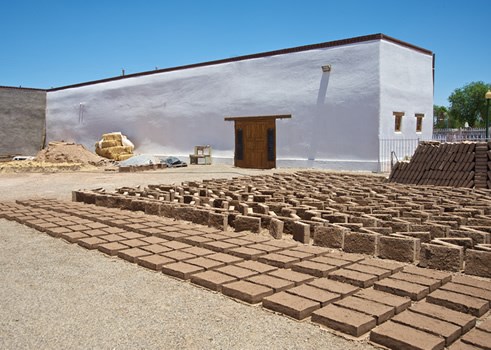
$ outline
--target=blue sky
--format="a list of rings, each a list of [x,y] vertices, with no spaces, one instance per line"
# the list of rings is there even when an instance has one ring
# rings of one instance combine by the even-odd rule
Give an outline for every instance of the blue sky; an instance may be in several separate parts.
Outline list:
[[[319,0],[258,0],[237,1],[207,0],[72,0],[0,0],[0,85],[45,88],[61,86],[120,75],[123,67],[127,74],[206,61],[329,41],[369,34],[382,33],[430,50],[436,53],[435,104],[448,105],[447,99],[453,90],[473,81],[491,82],[491,0],[410,0]]]

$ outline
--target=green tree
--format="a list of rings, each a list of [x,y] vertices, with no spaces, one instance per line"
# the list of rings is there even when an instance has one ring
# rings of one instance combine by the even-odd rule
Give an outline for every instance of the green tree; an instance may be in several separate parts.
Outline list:
[[[467,122],[470,127],[481,127],[485,125],[486,102],[485,97],[486,92],[491,88],[491,84],[487,84],[481,81],[470,83],[461,88],[455,89],[448,99],[450,103],[449,111],[450,119],[454,118],[461,127]]]
[[[435,105],[433,107],[434,124],[434,128],[440,129],[442,128],[446,128],[450,127],[449,124],[448,115],[448,111],[447,107],[443,106]]]

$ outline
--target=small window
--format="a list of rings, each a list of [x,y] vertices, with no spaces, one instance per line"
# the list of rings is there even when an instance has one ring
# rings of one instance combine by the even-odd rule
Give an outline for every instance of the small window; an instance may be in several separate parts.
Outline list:
[[[416,120],[416,132],[422,132],[422,124],[424,116],[424,114],[415,114]]]
[[[395,118],[395,126],[394,131],[397,132],[401,132],[402,122],[402,118],[404,115],[404,113],[402,112],[394,112],[393,114]]]

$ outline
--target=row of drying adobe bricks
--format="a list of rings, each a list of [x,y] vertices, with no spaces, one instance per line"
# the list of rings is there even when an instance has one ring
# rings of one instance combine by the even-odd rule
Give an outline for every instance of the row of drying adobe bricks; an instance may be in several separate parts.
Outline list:
[[[368,230],[361,232],[354,232],[340,225],[333,224],[316,228],[314,236],[314,245],[339,249],[349,253],[358,253],[371,255],[386,259],[390,259],[398,261],[416,263],[420,266],[435,269],[451,271],[463,271],[467,274],[491,278],[491,249],[489,232],[484,232],[470,228],[463,230],[448,230],[448,236],[431,239],[431,232],[402,232],[388,235],[384,235]]]
[[[410,297],[414,300],[420,300],[430,292],[436,291],[440,287],[440,295],[432,294],[427,298],[437,304],[450,305],[460,311],[468,311],[476,316],[482,316],[489,307],[491,284],[463,277],[454,278],[455,282],[447,283],[451,278],[450,274],[428,271],[408,266],[402,273],[402,265],[380,262],[378,268],[385,267],[385,276],[393,273],[392,277],[386,278],[379,276],[379,284],[374,283],[376,288],[359,290],[368,281],[351,280],[355,287],[329,279],[319,278],[253,261],[242,262],[240,258],[176,242],[172,242],[156,237],[140,237],[135,233],[116,243],[104,243],[104,230],[112,228],[83,218],[78,224],[98,228],[84,232],[91,232],[94,236],[76,239],[73,235],[66,236],[69,240],[90,249],[96,248],[111,255],[115,254],[129,261],[158,270],[162,269],[167,274],[183,279],[191,278],[192,282],[251,303],[263,301],[263,306],[298,319],[305,318],[312,314],[312,321],[358,337],[384,322],[370,334],[371,340],[384,345],[398,347],[402,344],[421,345],[421,348],[435,348],[452,343],[463,334],[467,333],[461,341],[474,344],[483,344],[482,329],[466,333],[475,325],[475,318],[429,303],[412,305],[408,312],[404,312],[411,304],[410,300],[379,291],[384,290]],[[28,215],[26,222],[54,234],[53,228],[35,221],[36,216]],[[484,288],[477,291],[489,301],[483,301],[470,296],[459,295],[474,293],[476,284]],[[355,257],[351,260],[346,260],[346,264],[363,265],[363,259]],[[59,223],[67,221],[67,216],[52,220]],[[37,214],[47,219],[46,212]],[[73,212],[80,213],[80,207],[76,207]],[[54,203],[49,203],[48,208],[55,208]],[[100,215],[97,209],[91,214]],[[18,220],[23,221],[20,216],[14,216]],[[115,235],[114,226],[111,235]],[[200,257],[190,257],[195,254]]]
[[[411,159],[410,162],[399,162],[395,165],[390,174],[389,181],[408,184],[429,185],[461,187],[491,188],[491,167],[489,168],[491,158],[490,147],[490,143],[481,142],[473,143],[451,143],[435,144],[434,142],[424,143],[424,142],[419,145]]]
[[[447,229],[448,238],[431,233],[432,227],[427,231],[409,232],[411,223],[395,218],[388,221],[399,220],[395,228],[399,228],[402,232],[386,235],[377,232],[378,227],[364,228],[354,232],[351,222],[350,229],[340,224],[329,224],[321,222],[299,221],[292,218],[275,218],[265,214],[257,216],[247,215],[238,215],[228,212],[216,212],[184,204],[169,203],[137,197],[127,197],[114,194],[74,191],[73,198],[77,201],[108,207],[119,207],[119,202],[127,202],[126,206],[133,210],[140,210],[146,213],[189,221],[200,224],[207,224],[225,231],[230,224],[234,227],[236,232],[248,231],[259,232],[266,223],[272,237],[281,239],[285,226],[292,235],[293,239],[306,244],[310,244],[312,237],[314,245],[338,249],[351,253],[361,253],[404,262],[419,262],[421,266],[452,271],[464,271],[469,274],[485,277],[491,277],[491,252],[487,251],[490,240],[490,233],[476,230],[471,227],[459,230]],[[381,219],[365,215],[365,217],[356,217],[359,224],[370,221],[376,225]],[[418,227],[422,227],[421,220],[415,223]],[[458,217],[454,219],[462,222],[463,218]],[[452,219],[452,215],[441,218]],[[403,231],[405,224],[408,232]]]

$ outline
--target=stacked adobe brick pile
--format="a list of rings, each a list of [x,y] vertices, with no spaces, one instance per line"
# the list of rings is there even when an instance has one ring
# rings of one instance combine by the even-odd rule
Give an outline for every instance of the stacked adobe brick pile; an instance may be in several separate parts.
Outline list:
[[[417,263],[431,268],[463,272],[491,278],[491,257],[490,244],[491,210],[490,191],[486,189],[473,189],[427,186],[413,186],[386,183],[383,178],[372,176],[333,174],[309,171],[297,173],[209,180],[201,182],[186,182],[179,185],[152,185],[136,188],[122,188],[114,192],[98,191],[74,191],[73,200],[105,207],[127,209],[165,217],[189,221],[223,230],[233,229],[237,232],[249,231],[254,232],[268,231],[274,238],[280,238],[285,234],[302,243],[338,249],[351,253],[358,253],[405,262]],[[309,270],[311,265],[296,268]]]
[[[112,208],[106,208],[80,203],[38,199],[0,204],[0,218],[13,220],[70,243],[139,265],[143,268],[151,269],[251,304],[261,304],[263,308],[300,320],[306,320],[355,337],[369,338],[372,342],[389,348],[400,349],[488,349],[491,342],[491,319],[489,315],[491,299],[491,280],[416,267],[412,265],[388,260],[374,259],[365,255],[348,254],[321,247],[315,247],[284,240],[279,241],[260,235],[244,232],[233,232]],[[408,200],[396,192],[391,200]],[[450,208],[457,209],[456,205],[444,202]]]
[[[488,143],[481,142],[442,143],[430,141],[432,142],[424,142],[420,144],[409,162],[398,162],[394,167],[389,177],[389,181],[398,183],[424,185],[430,185],[475,188],[490,188],[488,180]],[[491,172],[489,175],[491,180]]]

